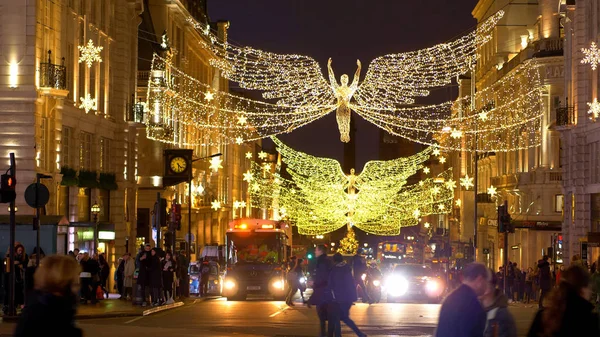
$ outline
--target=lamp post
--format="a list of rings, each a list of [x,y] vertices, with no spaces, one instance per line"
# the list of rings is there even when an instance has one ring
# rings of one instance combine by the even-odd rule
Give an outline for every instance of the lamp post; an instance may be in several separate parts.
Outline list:
[[[189,187],[188,196],[188,212],[189,210],[188,219],[188,233],[187,237],[188,241],[188,259],[191,259],[191,245],[192,239],[191,234],[192,220],[192,182],[193,178],[192,169],[191,167],[189,170],[188,189]],[[201,160],[221,156],[223,153],[217,153],[215,154],[195,159],[192,160],[192,163]]]
[[[98,215],[100,212],[100,206],[95,202],[91,207],[91,212],[94,217],[94,233],[93,238],[94,242],[93,246],[95,255],[97,253],[98,245]]]

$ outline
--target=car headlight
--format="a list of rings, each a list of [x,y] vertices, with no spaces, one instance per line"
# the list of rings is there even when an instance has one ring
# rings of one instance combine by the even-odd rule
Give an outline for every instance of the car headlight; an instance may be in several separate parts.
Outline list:
[[[375,287],[379,287],[380,286],[380,282],[379,280],[375,280],[374,279],[373,284]]]
[[[235,288],[236,284],[233,280],[226,280],[224,284],[225,289],[230,290]]]
[[[280,290],[283,290],[284,288],[284,284],[281,280],[277,280],[272,283],[273,288]]]
[[[392,276],[386,281],[386,285],[388,294],[395,297],[398,296],[402,296],[406,294],[408,290],[409,284],[407,279],[403,277],[399,276]]]
[[[364,282],[366,279],[366,274],[362,274],[361,278]]]
[[[305,277],[301,277],[299,281],[300,281],[301,284],[306,283],[306,278]]]
[[[442,291],[442,287],[439,281],[434,279],[430,279],[426,281],[425,287],[426,293],[430,296],[438,296],[440,295]]]

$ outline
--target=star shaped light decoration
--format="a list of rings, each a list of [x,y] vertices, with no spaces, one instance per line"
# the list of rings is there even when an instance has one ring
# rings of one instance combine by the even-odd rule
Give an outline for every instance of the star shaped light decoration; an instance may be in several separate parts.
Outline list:
[[[238,117],[238,121],[237,123],[241,125],[243,125],[247,123],[247,118],[244,116],[240,116]]]
[[[496,195],[497,193],[497,188],[492,185],[487,189],[487,193],[492,197]]]
[[[209,91],[208,91],[204,94],[205,96],[205,100],[210,102],[211,101],[214,99],[214,93],[213,93]]]
[[[438,186],[434,186],[431,190],[431,193],[434,195],[436,195],[440,193],[440,188]]]
[[[269,163],[264,163],[262,168],[264,169],[262,170],[269,171],[271,170],[271,164]]]
[[[446,158],[444,157],[439,157],[439,162],[443,164],[444,163],[446,162]]]
[[[219,201],[215,200],[211,202],[211,208],[215,210],[215,211],[220,209],[221,207],[221,203]]]
[[[592,116],[590,118],[595,121],[599,116],[600,118],[600,101],[599,103],[596,97],[593,102],[587,104],[590,109],[588,110],[588,114]]]
[[[442,211],[445,209],[445,205],[443,204],[438,204],[438,208],[441,212]]]
[[[581,64],[590,64],[592,69],[592,70],[596,70],[597,67],[600,62],[600,52],[595,42],[592,42],[590,48],[582,48],[581,50],[585,57],[581,60]]]
[[[482,121],[486,121],[488,118],[488,113],[487,111],[483,111],[478,114],[478,118]]]
[[[252,191],[258,191],[260,190],[260,186],[259,184],[255,182],[251,187]]]
[[[253,176],[250,170],[246,171],[248,172],[243,173],[243,178],[244,176],[243,180],[249,183],[250,182],[252,181],[253,177]]]
[[[473,178],[468,176],[468,174],[466,174],[464,178],[460,178],[460,185],[464,187],[466,189],[464,190],[469,190],[470,188],[474,186]]]
[[[266,159],[267,157],[267,153],[263,151],[260,151],[258,154],[259,159]]]
[[[455,129],[453,129],[450,136],[455,139],[458,139],[462,137],[463,133],[462,131]]]
[[[84,109],[87,114],[90,110],[94,111],[97,110],[97,103],[96,98],[91,98],[91,95],[88,93],[85,98],[83,97],[80,98],[81,102],[79,106],[80,109]]]
[[[246,159],[252,159],[253,155],[253,153],[251,152],[247,152],[245,155]]]
[[[420,180],[422,181],[419,181],[419,186],[423,186],[424,185],[424,181]]]
[[[455,202],[455,204],[457,207],[461,207],[462,203],[461,199],[457,199]]]
[[[430,223],[429,222],[425,222],[424,224],[424,228],[429,228],[430,227]]]
[[[447,189],[452,190],[456,188],[456,181],[450,178],[450,179],[445,182],[445,185]]]
[[[235,141],[237,143],[235,144],[241,145],[244,141],[242,137],[237,137]]]
[[[413,212],[413,215],[415,219],[418,219],[419,218],[421,213],[419,209],[415,209]]]
[[[102,57],[101,59],[100,53],[104,48],[101,46],[96,47],[91,39],[87,42],[87,45],[83,46],[77,46],[81,54],[79,58],[79,63],[85,62],[90,69],[91,65],[95,62],[102,62]]]
[[[423,171],[425,174],[429,174],[430,173],[430,169],[429,167],[425,167],[424,166]]]
[[[240,207],[240,202],[236,200],[235,202],[234,200],[233,207],[235,209],[236,209]]]
[[[439,148],[436,147],[433,151],[432,154],[436,156],[439,156],[440,155],[440,151]]]
[[[240,203],[240,207],[243,208],[245,208],[247,205],[245,201],[241,201]]]
[[[218,157],[214,157],[210,159],[210,164],[209,168],[216,172],[219,170],[217,169],[223,168],[222,163],[222,159]]]

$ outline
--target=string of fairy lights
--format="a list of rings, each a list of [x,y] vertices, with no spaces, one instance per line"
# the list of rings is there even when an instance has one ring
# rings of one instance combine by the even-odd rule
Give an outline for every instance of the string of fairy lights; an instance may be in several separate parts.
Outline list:
[[[453,191],[457,183],[447,184],[451,179],[451,169],[433,177],[428,177],[417,184],[406,186],[407,178],[422,169],[435,150],[431,147],[413,156],[387,161],[373,161],[366,163],[361,174],[344,174],[338,161],[332,159],[315,157],[292,149],[276,138],[272,138],[286,166],[285,172],[290,178],[283,178],[282,166],[278,164],[274,167],[271,163],[252,163],[251,170],[244,175],[244,180],[247,182],[252,206],[263,209],[270,209],[276,217],[289,219],[298,227],[299,233],[309,235],[322,234],[336,230],[344,226],[355,226],[369,233],[380,235],[397,235],[402,227],[415,225],[421,216],[448,213],[452,208]]]

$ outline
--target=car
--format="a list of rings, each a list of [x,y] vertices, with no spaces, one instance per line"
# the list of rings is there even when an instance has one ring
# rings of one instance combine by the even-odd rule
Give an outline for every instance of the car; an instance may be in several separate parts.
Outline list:
[[[209,261],[210,272],[208,282],[208,295],[221,296],[223,288],[223,276],[220,271],[220,265],[215,261]],[[194,295],[199,296],[200,292],[200,277],[201,279],[200,271],[202,267],[202,262],[198,262],[190,265],[190,294]]]
[[[384,283],[384,287],[387,297],[387,302],[410,301],[415,301],[423,303],[439,303],[445,290],[445,286],[443,280],[429,266],[421,264],[397,264],[394,268],[386,277]]]

